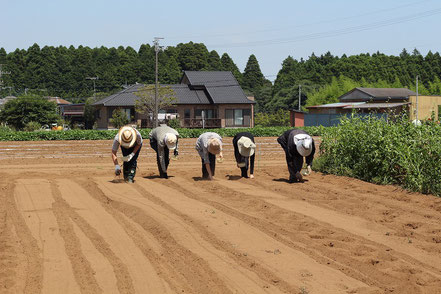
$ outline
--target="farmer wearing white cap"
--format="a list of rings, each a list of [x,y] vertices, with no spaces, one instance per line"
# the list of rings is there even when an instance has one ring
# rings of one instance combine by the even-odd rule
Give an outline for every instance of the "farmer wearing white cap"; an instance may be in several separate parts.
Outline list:
[[[222,139],[217,133],[211,132],[208,132],[201,134],[197,140],[196,144],[196,148],[202,160],[202,178],[207,179],[213,180],[215,173],[216,155],[219,154],[220,158],[223,159],[222,148]]]
[[[174,129],[164,124],[159,125],[161,126],[155,128],[151,131],[149,135],[150,141],[150,146],[156,151],[157,157],[157,163],[161,179],[162,178],[168,178],[167,169],[170,161],[169,158],[169,150],[174,150],[174,156],[178,156],[178,139],[179,133]]]
[[[121,175],[121,169],[116,154],[119,147],[120,147],[123,155],[123,172],[124,180],[133,183],[136,172],[137,164],[137,160],[143,142],[142,137],[139,131],[130,126],[123,126],[116,135],[113,142],[112,151],[112,159],[115,166],[115,175]]]
[[[254,141],[254,137],[251,133],[247,132],[242,132],[235,135],[233,139],[234,154],[236,159],[237,165],[241,170],[241,176],[247,178],[248,178],[248,168],[250,171],[250,178],[254,178],[254,172],[255,150],[256,146]]]
[[[311,136],[304,131],[299,129],[293,129],[285,132],[277,139],[278,143],[281,145],[285,152],[288,168],[290,175],[289,181],[291,182],[303,181],[303,178],[300,172],[302,168],[305,156],[308,173],[310,173],[313,160],[315,152],[315,146],[314,141]]]

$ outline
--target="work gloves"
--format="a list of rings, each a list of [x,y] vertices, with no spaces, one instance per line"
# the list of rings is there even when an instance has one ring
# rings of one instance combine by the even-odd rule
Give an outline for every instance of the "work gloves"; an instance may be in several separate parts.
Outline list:
[[[115,175],[118,176],[121,174],[121,168],[118,164],[116,165],[115,166]]]
[[[122,160],[126,162],[128,162],[133,158],[135,154],[133,152],[128,155],[123,157],[122,156]]]

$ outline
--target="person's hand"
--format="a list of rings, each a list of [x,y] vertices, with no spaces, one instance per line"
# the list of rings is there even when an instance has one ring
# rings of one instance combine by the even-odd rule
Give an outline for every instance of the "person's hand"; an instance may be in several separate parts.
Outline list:
[[[133,158],[135,154],[133,152],[129,154],[130,155],[125,156],[121,159],[123,159],[123,161],[128,162]]]
[[[121,174],[121,168],[118,164],[116,165],[115,166],[115,175],[118,176]]]
[[[250,174],[249,178],[252,179],[254,179],[254,175],[252,174]]]
[[[222,159],[223,159],[223,155],[222,150],[219,154],[219,158]]]

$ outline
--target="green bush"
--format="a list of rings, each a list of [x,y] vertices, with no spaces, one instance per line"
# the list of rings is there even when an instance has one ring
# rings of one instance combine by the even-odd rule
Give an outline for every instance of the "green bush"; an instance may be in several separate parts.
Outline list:
[[[277,112],[273,113],[269,113],[261,112],[256,114],[255,117],[255,125],[258,127],[262,127],[283,126],[289,126],[290,124],[290,113],[288,110],[280,109]]]
[[[174,119],[172,119],[168,121],[168,125],[172,128],[176,129],[180,127],[180,120],[176,118]]]
[[[441,196],[441,126],[435,123],[415,126],[405,117],[394,121],[388,121],[371,117],[361,118],[355,116],[343,119],[338,127],[328,128],[323,134],[320,148],[321,156],[316,161],[315,168],[323,172],[354,177],[370,182],[382,184],[398,184],[409,190]]]
[[[119,129],[120,128],[123,126],[128,124],[129,123],[129,119],[128,119],[126,114],[123,109],[117,108],[112,113],[112,117],[110,120],[110,122],[114,127]]]
[[[24,129],[24,131],[32,132],[33,131],[39,130],[41,127],[40,123],[33,121],[26,123]]]

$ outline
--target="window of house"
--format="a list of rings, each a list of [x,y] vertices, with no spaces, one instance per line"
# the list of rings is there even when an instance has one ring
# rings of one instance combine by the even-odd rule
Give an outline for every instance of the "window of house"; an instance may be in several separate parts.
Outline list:
[[[191,110],[189,109],[185,109],[184,112],[184,118],[186,119],[190,119],[191,117]]]
[[[225,122],[227,127],[231,127],[238,126],[236,127],[246,126],[250,126],[251,124],[251,110],[249,109],[226,109],[225,117],[226,121]]]
[[[216,117],[216,115],[215,110],[211,109],[196,109],[195,112],[195,118],[200,119],[202,119],[202,111],[204,114],[204,118],[207,119],[212,119]]]

